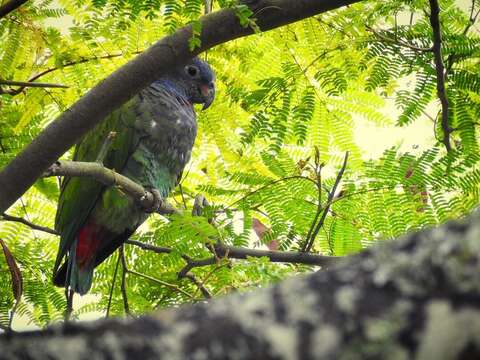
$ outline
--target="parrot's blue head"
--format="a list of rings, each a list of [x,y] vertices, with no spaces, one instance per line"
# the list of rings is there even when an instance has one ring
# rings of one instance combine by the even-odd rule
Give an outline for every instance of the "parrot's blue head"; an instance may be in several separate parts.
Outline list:
[[[181,87],[187,98],[192,103],[203,104],[203,109],[207,109],[213,102],[215,95],[215,75],[208,63],[196,57],[189,61],[186,65],[177,67],[174,72],[173,76],[169,80],[175,82],[176,86]]]

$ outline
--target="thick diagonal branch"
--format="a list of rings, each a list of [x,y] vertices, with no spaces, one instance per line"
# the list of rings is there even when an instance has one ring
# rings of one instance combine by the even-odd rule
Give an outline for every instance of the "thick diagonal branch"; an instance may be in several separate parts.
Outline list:
[[[28,1],[29,0],[10,0],[0,6],[0,19],[4,17],[10,13],[11,12],[15,10]]]

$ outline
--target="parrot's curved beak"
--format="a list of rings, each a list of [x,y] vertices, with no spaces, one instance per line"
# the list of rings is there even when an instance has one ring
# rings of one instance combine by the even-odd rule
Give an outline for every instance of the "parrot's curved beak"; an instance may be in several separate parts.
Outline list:
[[[213,82],[209,83],[211,84],[206,85],[202,85],[200,88],[202,95],[204,99],[202,110],[206,110],[213,103],[215,96],[215,87]]]

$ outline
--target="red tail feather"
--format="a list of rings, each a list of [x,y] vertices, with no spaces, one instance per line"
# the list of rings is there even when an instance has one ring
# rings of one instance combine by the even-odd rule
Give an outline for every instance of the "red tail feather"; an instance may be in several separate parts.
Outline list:
[[[81,270],[88,264],[94,261],[95,257],[101,241],[101,227],[96,224],[92,221],[89,221],[81,228],[77,235],[76,260],[78,266]]]

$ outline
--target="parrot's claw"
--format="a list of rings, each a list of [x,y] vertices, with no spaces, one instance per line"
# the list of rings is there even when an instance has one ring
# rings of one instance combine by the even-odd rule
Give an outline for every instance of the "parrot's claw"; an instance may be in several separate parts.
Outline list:
[[[162,198],[161,194],[159,190],[155,188],[146,188],[146,190],[150,192],[153,196],[153,201],[151,205],[147,207],[144,207],[145,212],[148,213],[153,213],[158,211],[162,204]]]
[[[201,216],[203,212],[204,207],[209,206],[209,203],[203,195],[199,194],[195,197],[193,208],[192,211],[192,216]]]

